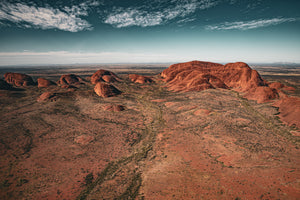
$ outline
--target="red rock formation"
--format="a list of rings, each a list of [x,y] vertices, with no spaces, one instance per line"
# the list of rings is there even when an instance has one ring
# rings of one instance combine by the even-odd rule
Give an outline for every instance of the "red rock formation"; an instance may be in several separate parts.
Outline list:
[[[29,76],[25,74],[17,73],[13,73],[9,72],[4,74],[4,77],[7,83],[9,83],[15,86],[24,86],[35,85],[35,84],[32,78]]]
[[[107,111],[118,112],[125,110],[125,106],[121,105],[113,104],[109,105],[104,106],[104,108],[103,109]]]
[[[276,89],[273,89],[269,87],[265,86],[258,86],[260,87],[253,88],[244,95],[244,97],[250,100],[256,100],[258,104],[259,103],[263,103],[271,101],[269,100],[277,99],[279,96]]]
[[[13,87],[5,81],[1,79],[0,80],[0,90],[9,90],[13,89]]]
[[[154,82],[152,78],[145,76],[134,74],[129,74],[129,78],[132,82],[137,83],[143,84],[147,83],[151,83]]]
[[[38,102],[51,101],[56,101],[57,96],[56,95],[55,93],[48,92],[44,92],[44,93],[40,95],[37,99]]]
[[[245,63],[240,62],[236,63],[231,63],[224,65],[209,62],[193,61],[191,62],[175,64],[171,66],[167,69],[162,72],[161,75],[168,84],[170,89],[176,91],[199,91],[211,88],[232,88],[238,91],[242,92],[260,86],[265,86],[266,83],[255,70],[253,70]]]
[[[117,96],[115,95],[121,94],[121,91],[120,91],[112,85],[108,83],[100,82],[98,82],[94,88],[94,90],[97,95],[105,98],[108,97]]]
[[[59,81],[58,80],[58,84],[62,85],[66,85],[79,84],[83,83],[83,79],[79,76],[74,74],[70,74],[66,75],[62,75]]]
[[[267,85],[271,88],[276,89],[280,89],[284,87],[284,85],[282,83],[278,82],[272,82],[274,83],[270,83]]]
[[[288,86],[286,86],[282,88],[284,90],[290,92],[295,92],[296,89],[294,87]]]
[[[283,121],[289,125],[294,125],[298,128],[300,129],[300,98],[298,97],[286,97],[274,103],[273,106],[278,107],[279,107],[279,112],[280,112],[279,116],[281,119]]]
[[[54,82],[44,78],[39,78],[37,79],[38,85],[39,88],[45,87],[48,87],[52,85],[56,85],[56,83],[54,83]]]
[[[105,70],[100,69],[91,76],[91,83],[94,84],[98,83],[99,82],[110,82],[108,83],[115,82],[119,82],[120,80],[120,79],[117,75],[112,72]]]

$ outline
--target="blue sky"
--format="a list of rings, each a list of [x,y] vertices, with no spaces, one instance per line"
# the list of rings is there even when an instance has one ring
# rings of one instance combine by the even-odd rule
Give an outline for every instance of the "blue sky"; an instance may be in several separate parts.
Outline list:
[[[230,62],[241,61],[253,63],[294,62],[300,63],[300,1],[296,0],[160,0],[96,0],[84,1],[78,0],[62,1],[38,0],[30,1],[2,0],[0,4],[0,65],[59,64],[92,63],[128,63],[169,62],[173,63],[194,60],[201,60],[217,62]]]

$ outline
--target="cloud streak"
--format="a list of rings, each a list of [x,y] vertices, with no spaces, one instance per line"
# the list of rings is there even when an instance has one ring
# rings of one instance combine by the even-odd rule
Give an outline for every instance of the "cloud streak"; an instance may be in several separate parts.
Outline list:
[[[77,6],[66,7],[62,10],[49,7],[44,7],[30,6],[23,3],[9,4],[11,3],[0,3],[0,21],[5,21],[6,20],[15,23],[19,26],[29,28],[29,27],[45,29],[57,29],[65,31],[74,32],[85,30],[91,30],[92,26],[85,20],[80,18],[80,16],[88,16],[88,10],[90,6],[95,6],[100,5],[96,2],[88,2],[86,3],[82,3]]]
[[[144,53],[115,52],[78,52],[58,51],[40,52],[25,51],[21,52],[0,52],[0,66],[19,65],[32,65],[30,64],[38,65],[57,64],[61,64],[96,63],[136,63],[155,62],[159,62],[174,61],[175,58],[171,56],[166,54]]]
[[[247,21],[227,22],[215,25],[209,25],[204,28],[207,30],[231,30],[235,29],[240,30],[246,30],[255,29],[263,27],[271,26],[280,24],[288,22],[293,22],[298,20],[295,18],[274,18],[272,19],[263,19],[248,21]]]
[[[198,1],[194,0],[182,1],[175,0],[170,2],[174,4],[168,7],[167,6],[164,10],[160,10],[159,4],[153,6],[151,11],[142,7],[137,8],[133,7],[125,8],[117,8],[110,14],[107,17],[104,21],[104,23],[113,25],[118,28],[133,26],[138,26],[143,27],[154,26],[162,24],[179,17],[183,18],[184,17],[193,13],[198,9],[202,10],[207,9],[216,5],[218,1],[212,0],[204,0]]]

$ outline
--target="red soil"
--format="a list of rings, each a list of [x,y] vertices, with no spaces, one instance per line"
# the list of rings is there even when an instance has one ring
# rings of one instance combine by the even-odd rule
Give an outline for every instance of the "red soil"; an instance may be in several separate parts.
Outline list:
[[[261,104],[279,98],[279,93],[281,97],[287,96],[278,90],[280,89],[291,91],[296,89],[292,87],[287,87],[278,82],[268,83],[260,77],[257,71],[252,69],[245,63],[240,62],[223,65],[216,63],[197,61],[193,61],[191,62],[175,64],[164,70],[161,74],[170,90],[175,91],[199,91],[216,88],[223,88],[227,89],[230,88],[236,91],[243,93],[244,97],[250,100],[254,100]],[[290,125],[295,124],[299,128],[300,121],[298,105],[299,101],[294,98],[287,98],[280,101],[285,103],[277,103],[283,113],[279,116]]]

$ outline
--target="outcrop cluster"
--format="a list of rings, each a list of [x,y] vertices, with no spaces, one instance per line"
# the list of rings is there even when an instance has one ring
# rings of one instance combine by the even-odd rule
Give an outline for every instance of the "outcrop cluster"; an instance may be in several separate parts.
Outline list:
[[[137,83],[143,84],[147,83],[151,83],[154,82],[153,79],[147,76],[144,76],[136,74],[129,74],[129,78],[132,82]]]
[[[91,83],[93,84],[97,84],[99,82],[108,82],[106,83],[119,82],[120,80],[120,79],[117,75],[112,72],[106,70],[100,69],[91,76]]]

